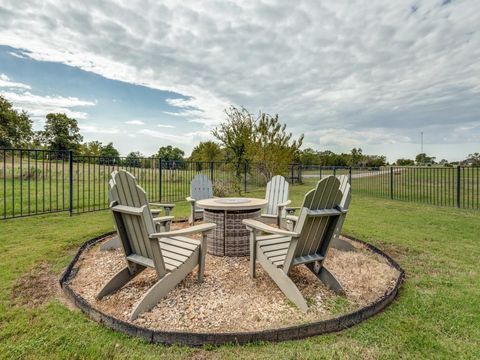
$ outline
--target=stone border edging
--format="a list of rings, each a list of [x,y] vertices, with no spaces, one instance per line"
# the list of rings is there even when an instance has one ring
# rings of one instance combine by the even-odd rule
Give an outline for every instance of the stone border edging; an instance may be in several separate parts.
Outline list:
[[[396,261],[387,254],[374,246],[354,237],[346,236],[350,240],[363,244],[371,251],[384,257],[392,267],[398,270],[400,274],[396,281],[394,288],[387,292],[374,303],[350,313],[333,318],[312,323],[267,330],[233,333],[201,333],[155,330],[135,325],[108,315],[93,307],[82,297],[78,294],[68,285],[68,281],[76,275],[74,267],[83,252],[104,238],[116,232],[112,231],[87,241],[81,245],[76,254],[62,275],[59,281],[64,292],[72,302],[92,319],[114,330],[119,331],[128,335],[142,338],[148,342],[170,345],[176,344],[192,346],[234,344],[240,345],[252,342],[268,341],[274,342],[299,339],[328,333],[341,331],[359,323],[369,318],[383,310],[395,299],[404,280],[405,272]]]

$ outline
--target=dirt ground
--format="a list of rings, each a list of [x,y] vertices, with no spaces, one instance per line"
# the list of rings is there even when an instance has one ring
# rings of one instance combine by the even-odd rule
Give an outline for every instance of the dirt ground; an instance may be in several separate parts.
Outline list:
[[[248,258],[219,257],[207,255],[206,263],[205,280],[202,284],[196,282],[196,269],[150,311],[143,314],[133,323],[155,329],[206,332],[231,332],[260,330],[300,324],[325,319],[360,308],[373,302],[382,296],[393,287],[398,276],[398,271],[390,266],[382,257],[353,242],[354,246],[358,248],[358,252],[345,252],[334,249],[330,250],[325,265],[339,280],[346,292],[345,296],[337,296],[322,283],[303,265],[294,268],[289,274],[309,304],[309,311],[304,313],[289,301],[258,264],[257,269],[257,279],[250,279],[248,272]],[[100,246],[96,245],[84,253],[77,265],[77,274],[70,284],[72,288],[99,310],[126,321],[134,305],[141,297],[156,281],[155,270],[147,269],[120,290],[98,301],[95,296],[102,286],[111,276],[126,264],[121,250],[100,251]],[[174,228],[186,226],[183,224],[174,224]]]

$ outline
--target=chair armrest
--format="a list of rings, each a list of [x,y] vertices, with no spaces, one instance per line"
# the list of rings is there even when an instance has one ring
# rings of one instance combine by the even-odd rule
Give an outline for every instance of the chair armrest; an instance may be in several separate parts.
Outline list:
[[[282,203],[277,204],[277,207],[281,208],[284,207],[288,206],[291,202],[291,200],[288,200]]]
[[[147,205],[144,205],[141,207],[140,208],[122,205],[115,205],[111,207],[111,209],[112,211],[126,214],[139,216],[143,214],[143,211],[146,206]]]
[[[186,201],[191,203],[195,203],[196,201],[196,200],[189,196],[189,197],[186,198]]]
[[[182,229],[166,232],[157,233],[149,234],[149,239],[168,237],[188,235],[190,234],[209,231],[215,229],[217,225],[213,223],[204,223],[206,224],[202,224],[183,229]]]
[[[174,216],[161,216],[163,217],[159,217],[153,218],[154,223],[155,222],[163,222],[172,221],[174,218]]]
[[[284,218],[287,220],[289,220],[296,223],[297,222],[299,217],[294,215],[288,215]]]
[[[293,232],[272,227],[261,222],[257,220],[251,219],[246,219],[241,222],[250,230],[256,230],[265,232],[273,234],[289,236],[294,237],[299,237],[300,235],[299,233]]]

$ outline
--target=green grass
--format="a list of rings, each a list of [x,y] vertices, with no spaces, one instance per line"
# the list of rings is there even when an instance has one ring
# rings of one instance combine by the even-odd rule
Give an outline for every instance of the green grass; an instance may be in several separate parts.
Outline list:
[[[480,256],[480,212],[443,208],[355,195],[344,228],[345,232],[370,242],[391,254],[406,271],[407,277],[398,299],[385,311],[361,324],[340,333],[275,344],[268,343],[239,346],[206,347],[198,349],[152,345],[112,331],[90,320],[80,312],[70,310],[57,300],[52,299],[42,306],[33,308],[11,304],[12,290],[17,279],[43,262],[48,262],[59,276],[79,245],[88,239],[111,230],[113,226],[110,212],[105,211],[69,217],[63,214],[9,220],[0,223],[0,358],[180,358],[203,357],[236,359],[243,358],[261,359],[362,358],[372,359],[421,358],[480,358],[480,318],[479,304],[480,294],[480,277],[478,263]],[[309,185],[292,187],[292,198],[298,204]],[[185,216],[188,212],[187,204],[180,204],[175,210],[175,216]],[[341,311],[344,303],[331,303],[332,308]],[[260,191],[250,195],[261,196]]]

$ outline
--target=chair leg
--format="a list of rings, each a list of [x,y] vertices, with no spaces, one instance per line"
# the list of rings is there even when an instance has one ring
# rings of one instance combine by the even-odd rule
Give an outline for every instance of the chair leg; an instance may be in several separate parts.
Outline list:
[[[207,235],[208,234],[204,233],[202,234],[202,238],[201,247],[199,253],[199,262],[198,277],[198,281],[199,283],[203,282],[205,265],[207,248]]]
[[[164,297],[182,281],[186,276],[198,263],[198,253],[194,253],[187,261],[178,268],[170,273],[168,273],[154,284],[142,297],[135,306],[130,316],[130,320],[135,320],[140,314],[153,308]]]
[[[121,247],[122,245],[120,238],[117,236],[103,243],[100,247],[100,251],[103,251],[117,249]]]
[[[336,237],[332,240],[331,245],[332,247],[342,251],[351,251],[356,252],[357,250],[353,245],[348,242],[344,240],[339,237]]]
[[[250,232],[250,275],[252,279],[256,278],[256,231],[252,229]]]
[[[295,304],[298,308],[304,312],[307,312],[308,306],[303,296],[295,284],[290,278],[282,269],[278,268],[274,265],[259,252],[258,254],[258,258],[262,266],[272,279],[277,285],[287,298]]]
[[[128,266],[125,267],[110,278],[110,279],[102,288],[99,292],[96,297],[99,300],[105,296],[110,294],[122,287],[126,284],[132,279],[145,269],[145,268],[137,265],[134,271],[131,271]]]
[[[306,264],[307,268],[311,270],[317,277],[321,281],[334,292],[339,295],[344,295],[345,292],[340,283],[332,273],[328,269],[323,266],[316,263],[309,263],[311,264]]]

